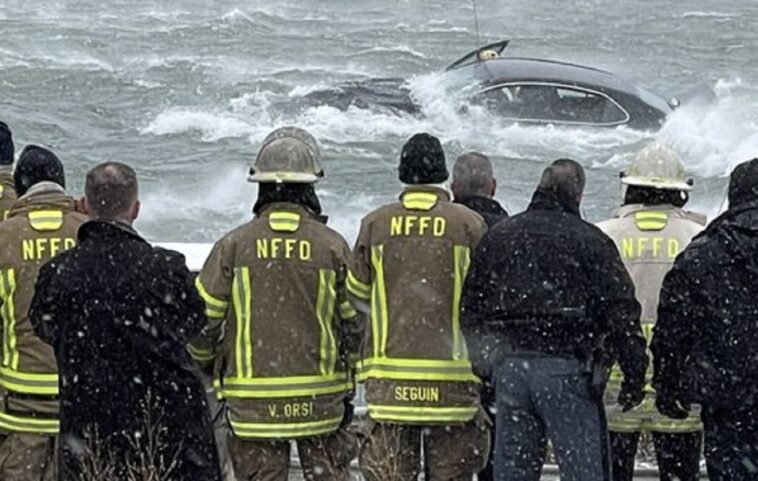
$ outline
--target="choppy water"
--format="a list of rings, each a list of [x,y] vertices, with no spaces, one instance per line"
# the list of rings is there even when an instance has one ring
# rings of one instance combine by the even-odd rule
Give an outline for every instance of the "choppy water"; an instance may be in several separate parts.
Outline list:
[[[560,156],[573,156],[590,169],[584,214],[591,220],[602,220],[619,202],[618,171],[650,135],[624,130],[590,130],[508,126],[494,118],[462,119],[438,92],[436,71],[478,44],[471,3],[461,0],[335,0],[323,1],[77,0],[0,0],[0,117],[12,125],[19,141],[44,143],[56,149],[68,167],[71,190],[80,191],[85,170],[101,160],[114,159],[136,164],[141,177],[144,214],[138,227],[153,240],[211,241],[247,217],[256,191],[243,180],[258,143],[273,127],[293,123],[311,130],[323,144],[328,178],[319,187],[332,222],[350,238],[356,235],[358,218],[378,203],[392,199],[400,187],[395,177],[398,152],[403,141],[417,130],[428,130],[442,137],[450,158],[471,148],[493,155],[500,186],[499,198],[513,211],[523,209],[545,162]],[[580,0],[569,2],[553,0],[513,1],[477,0],[481,43],[508,37],[514,39],[510,53],[575,61],[605,68],[628,77],[666,97],[703,83],[715,89],[721,101],[706,113],[679,112],[657,136],[677,149],[697,179],[692,205],[715,213],[724,195],[725,175],[733,164],[758,155],[758,3],[753,0]],[[428,119],[399,118],[361,111],[339,112],[327,107],[298,109],[297,97],[340,81],[391,76],[410,77],[415,94],[423,100]]]

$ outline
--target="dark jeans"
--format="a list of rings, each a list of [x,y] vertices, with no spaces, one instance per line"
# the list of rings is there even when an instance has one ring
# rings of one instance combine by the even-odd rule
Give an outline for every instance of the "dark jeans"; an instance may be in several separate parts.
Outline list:
[[[524,353],[516,356],[506,356],[496,369],[497,423],[495,458],[495,479],[499,481],[539,481],[548,438],[554,447],[562,481],[610,481],[610,473],[605,415],[601,397],[591,386],[592,375],[576,360]]]
[[[496,434],[496,420],[495,416],[496,408],[496,402],[495,389],[491,382],[485,381],[482,389],[481,398],[482,407],[491,421],[490,434],[491,441],[487,465],[484,470],[478,473],[477,477],[478,481],[494,481],[494,458]]]
[[[661,481],[697,481],[699,477],[699,467],[702,439],[702,432],[693,433],[653,433],[653,439]],[[640,432],[628,433],[610,432],[611,448],[613,471],[613,481],[633,481],[635,458],[640,437]]]
[[[710,481],[758,481],[758,408],[741,412],[720,412],[704,407],[702,415],[705,438],[705,447],[704,452]]]

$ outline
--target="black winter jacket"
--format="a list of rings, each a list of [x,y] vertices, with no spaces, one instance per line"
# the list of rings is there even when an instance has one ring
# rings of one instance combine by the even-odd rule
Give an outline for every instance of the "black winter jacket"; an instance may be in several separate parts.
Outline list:
[[[599,350],[605,349],[607,357],[616,357],[627,381],[632,386],[642,386],[647,363],[646,348],[639,321],[640,307],[634,296],[634,287],[612,240],[594,226],[580,219],[577,202],[538,190],[526,212],[501,221],[481,240],[473,259],[462,297],[462,325],[476,369],[486,375],[489,367],[485,361],[504,351],[532,351],[587,360],[598,355]]]
[[[182,254],[153,247],[126,225],[104,221],[89,221],[80,228],[78,246],[56,257],[41,269],[30,314],[37,335],[54,347],[60,373],[61,423],[59,462],[62,481],[79,481],[83,464],[95,459],[114,471],[109,480],[127,480],[129,466],[138,466],[151,454],[156,457],[155,467],[170,481],[220,481],[218,457],[206,395],[197,371],[184,349],[188,341],[198,335],[205,323],[203,302],[196,291]],[[151,442],[157,442],[158,448],[151,448]]]
[[[497,223],[508,216],[506,210],[494,199],[481,196],[470,195],[472,196],[459,196],[454,199],[454,203],[460,204],[476,212],[481,215],[490,229]]]
[[[679,256],[663,282],[658,313],[658,318],[651,347],[654,360],[654,386],[659,393],[666,393],[681,401],[699,403],[716,410],[758,409],[758,255],[758,200],[735,206],[711,223]]]

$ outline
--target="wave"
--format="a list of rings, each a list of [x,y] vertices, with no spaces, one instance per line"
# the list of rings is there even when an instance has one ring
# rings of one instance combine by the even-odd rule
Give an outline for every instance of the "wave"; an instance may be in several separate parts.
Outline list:
[[[221,20],[226,22],[230,22],[245,21],[252,24],[257,22],[250,16],[238,8],[236,8],[222,15]]]
[[[739,18],[741,14],[735,13],[712,11],[688,11],[680,15],[679,18],[683,19],[696,18],[705,18],[726,19]]]
[[[140,131],[140,135],[152,135],[156,136],[175,135],[196,132],[200,133],[200,140],[204,142],[215,142],[224,138],[243,137],[250,134],[254,129],[250,124],[233,115],[222,113],[215,113],[198,110],[179,108],[171,108],[159,114],[156,118]]]
[[[420,59],[427,59],[426,55],[407,46],[376,46],[371,48],[358,51],[349,55],[351,57],[356,57],[375,54],[384,54],[388,53],[393,54],[405,54]]]
[[[4,67],[16,67],[20,66],[25,67],[36,68],[42,66],[46,68],[92,72],[96,71],[115,72],[114,66],[108,62],[82,52],[70,50],[63,50],[54,55],[50,54],[41,54],[37,52],[21,52],[0,48],[0,63],[3,57],[10,59],[9,63],[4,62],[0,64]]]
[[[743,96],[743,82],[738,79],[721,79],[715,83],[714,90],[718,99],[716,103],[707,105],[686,105],[673,113],[657,136],[660,140],[674,148],[681,154],[687,167],[692,173],[705,177],[719,177],[728,175],[736,164],[755,157],[758,147],[758,104],[754,96]]]

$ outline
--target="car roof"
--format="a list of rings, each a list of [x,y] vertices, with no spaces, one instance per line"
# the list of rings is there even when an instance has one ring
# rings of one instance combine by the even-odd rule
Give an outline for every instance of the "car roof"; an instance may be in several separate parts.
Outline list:
[[[636,96],[640,94],[638,87],[618,76],[603,70],[565,62],[551,60],[520,57],[502,57],[475,63],[476,73],[486,86],[513,81],[522,81],[526,80],[544,82],[552,82],[589,87],[597,89],[621,92]]]

